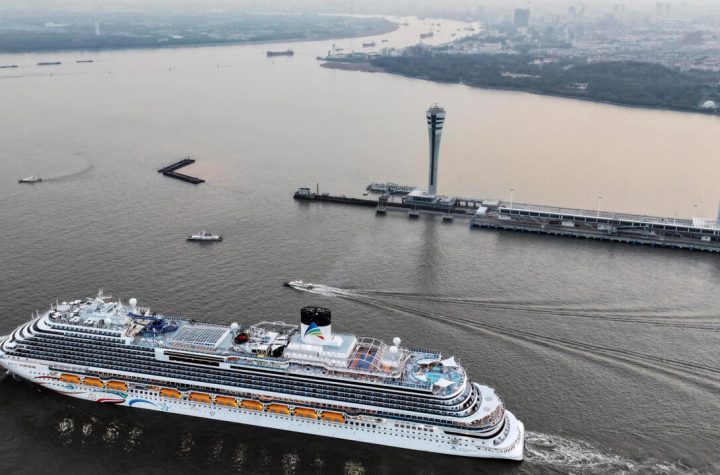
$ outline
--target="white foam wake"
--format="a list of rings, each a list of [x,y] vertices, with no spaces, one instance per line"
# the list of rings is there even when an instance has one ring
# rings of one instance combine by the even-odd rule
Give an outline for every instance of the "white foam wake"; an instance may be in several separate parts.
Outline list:
[[[679,463],[663,462],[652,459],[641,461],[632,460],[617,454],[610,453],[582,440],[575,440],[561,436],[534,432],[526,432],[526,449],[525,458],[527,462],[583,473],[620,473],[625,474],[648,473],[671,474],[694,474],[701,473]]]

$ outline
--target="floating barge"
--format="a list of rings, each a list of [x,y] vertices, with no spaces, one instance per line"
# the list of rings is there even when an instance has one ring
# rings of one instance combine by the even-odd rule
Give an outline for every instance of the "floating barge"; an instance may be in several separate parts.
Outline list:
[[[157,171],[165,176],[166,176],[178,179],[189,183],[196,184],[204,183],[205,180],[195,177],[176,172],[179,169],[185,167],[196,162],[194,159],[186,158],[161,169]]]
[[[712,252],[720,252],[720,221],[702,218],[683,219],[588,210],[467,198],[444,198],[440,207],[440,200],[424,204],[405,198],[401,201],[394,200],[388,195],[382,195],[376,200],[316,193],[312,193],[309,188],[301,188],[293,195],[296,200],[333,203],[371,207],[376,207],[377,214],[384,214],[388,211],[399,211],[407,213],[409,218],[416,218],[420,213],[441,215],[444,222],[452,222],[454,217],[468,219],[471,228],[506,230],[569,237],[620,242],[637,245],[643,245]]]

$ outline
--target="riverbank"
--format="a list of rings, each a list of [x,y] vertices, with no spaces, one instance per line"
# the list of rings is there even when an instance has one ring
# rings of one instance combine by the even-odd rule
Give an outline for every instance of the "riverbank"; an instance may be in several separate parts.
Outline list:
[[[396,23],[380,17],[367,18],[314,15],[237,15],[224,19],[202,15],[198,16],[184,16],[180,19],[154,16],[124,16],[112,19],[112,23],[97,22],[95,26],[86,24],[89,20],[83,17],[70,16],[61,27],[36,29],[24,19],[7,20],[8,25],[0,29],[0,53],[33,53],[59,51],[91,51],[214,46],[331,40],[382,35],[395,31],[400,26]],[[165,27],[164,22],[178,21],[170,27]]]
[[[324,67],[338,69],[371,72],[381,72],[442,83],[467,85],[480,88],[521,92],[630,107],[700,113],[708,115],[718,115],[718,108],[702,107],[708,100],[720,105],[719,74],[700,71],[680,72],[652,63],[620,62],[588,64],[580,62],[554,63],[540,68],[528,58],[520,55],[427,55],[411,57],[378,57],[363,61],[344,62],[330,61],[323,63]]]

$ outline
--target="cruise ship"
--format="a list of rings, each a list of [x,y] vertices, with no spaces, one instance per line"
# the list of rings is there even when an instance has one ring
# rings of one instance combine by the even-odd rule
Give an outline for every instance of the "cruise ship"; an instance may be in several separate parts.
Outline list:
[[[437,351],[406,346],[396,336],[390,345],[376,339],[332,332],[331,311],[320,307],[302,307],[299,326],[277,321],[223,325],[157,314],[131,298],[126,304],[100,293],[95,297],[53,304],[48,311],[35,313],[31,319],[0,340],[0,365],[18,377],[64,395],[93,402],[188,415],[301,433],[450,455],[515,460],[524,459],[524,426],[506,407],[494,388],[472,381],[454,357],[444,357]]]

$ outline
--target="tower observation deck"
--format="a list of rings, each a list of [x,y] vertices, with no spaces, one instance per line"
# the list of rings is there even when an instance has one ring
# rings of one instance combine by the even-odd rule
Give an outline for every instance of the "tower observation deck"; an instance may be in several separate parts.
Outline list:
[[[426,114],[429,138],[429,171],[428,194],[432,196],[437,196],[437,190],[439,153],[443,126],[446,114],[444,109],[436,104],[428,109]]]

